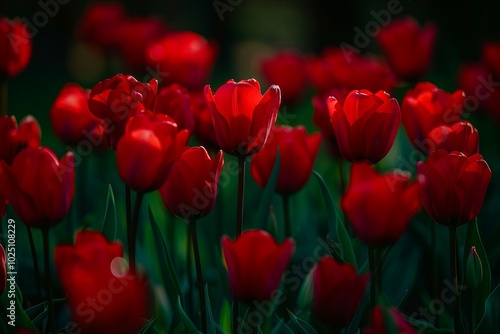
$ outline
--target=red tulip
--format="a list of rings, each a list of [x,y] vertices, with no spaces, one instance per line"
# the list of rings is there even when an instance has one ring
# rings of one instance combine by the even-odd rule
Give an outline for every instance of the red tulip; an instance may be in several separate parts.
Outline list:
[[[484,62],[487,66],[496,76],[500,76],[500,43],[495,43],[491,42],[489,43],[485,43],[483,46],[482,52],[483,56],[483,60]]]
[[[333,88],[325,94],[318,94],[313,97],[312,102],[314,108],[313,121],[314,125],[319,128],[322,137],[327,143],[330,154],[334,157],[341,157],[335,133],[330,121],[330,116],[327,104],[327,100],[329,96],[334,96],[341,105],[344,105],[345,97],[349,94],[349,89],[341,89]]]
[[[485,81],[487,84],[490,73],[483,63],[479,63],[475,64],[471,63],[461,65],[458,75],[458,85],[464,91],[466,95],[472,97],[471,101],[466,102],[464,105],[470,109],[476,109],[479,107],[485,107],[489,98],[492,93],[489,87],[485,87]]]
[[[437,126],[456,122],[460,120],[460,116],[462,112],[465,95],[463,91],[458,90],[451,94],[438,89],[435,85],[427,82],[423,82],[416,85],[414,89],[408,91],[403,99],[402,110],[402,120],[404,128],[409,139],[413,146],[424,153],[426,151],[427,137],[430,131]]]
[[[164,183],[167,176],[167,172],[172,163],[179,157],[187,142],[189,135],[187,130],[177,131],[177,126],[171,118],[162,114],[139,114],[132,118],[128,121],[125,133],[118,143],[116,151],[116,156],[119,175],[126,185],[134,190],[142,192],[148,192],[158,189]]]
[[[280,104],[280,88],[277,86],[271,86],[263,96],[261,93],[260,84],[254,79],[238,81],[230,80],[222,86],[213,94],[209,85],[205,86],[205,95],[210,113],[211,113],[219,145],[224,152],[239,157],[245,157],[254,154],[259,151],[266,142],[269,135],[270,131],[276,120]]]
[[[269,85],[276,85],[280,86],[283,103],[293,103],[299,100],[305,89],[308,79],[304,59],[297,53],[285,51],[268,58],[264,59],[261,65],[262,72],[266,80]]]
[[[369,276],[367,275],[358,275],[355,269],[352,265],[343,263],[338,263],[331,257],[322,257],[311,271],[313,276],[313,310],[319,320],[337,327],[342,327],[348,324],[352,318],[362,298]]]
[[[228,272],[230,289],[234,298],[241,301],[250,303],[254,301],[261,302],[267,300],[271,300],[279,287],[283,275],[289,263],[295,248],[295,244],[292,238],[286,239],[282,244],[278,245],[273,237],[266,232],[261,230],[247,230],[239,237],[234,241],[230,240],[226,235],[222,239],[222,247],[224,259]]]
[[[477,216],[481,208],[491,176],[491,170],[480,154],[475,154],[469,157],[459,152],[453,152],[449,153],[443,150],[438,150],[429,156],[425,163],[421,162],[417,164],[418,179],[422,186],[421,197],[422,205],[433,220],[440,224],[456,226],[466,223]]]
[[[1,244],[0,245],[0,295],[2,295],[5,290],[7,281],[7,276],[6,259],[6,255],[5,250]]]
[[[9,201],[17,214],[26,225],[36,228],[47,228],[60,222],[68,212],[73,198],[75,185],[74,158],[72,153],[68,153],[59,161],[53,152],[47,148],[26,148],[16,156],[11,166],[4,161],[0,161],[0,195]]]
[[[145,84],[137,81],[133,76],[118,74],[95,85],[91,91],[88,103],[89,109],[92,114],[103,121],[105,125],[105,134],[111,147],[115,150],[118,141],[124,133],[126,124],[128,119],[138,113],[148,110],[153,111],[154,109],[156,95],[158,88],[158,80],[152,79],[149,83]]]
[[[400,122],[401,115],[399,105],[396,99],[392,98],[386,92],[380,91],[374,94],[366,90],[352,91],[346,98],[342,105],[335,97],[328,97],[327,104],[330,114],[330,120],[336,135],[340,152],[344,159],[352,162],[361,161],[367,161],[373,164],[381,160],[389,151],[393,144]]]
[[[219,149],[217,138],[211,114],[208,108],[207,102],[204,94],[202,90],[197,92],[190,92],[190,98],[192,111],[195,119],[195,125],[194,134],[201,144],[208,149],[214,151]]]
[[[86,140],[88,135],[92,136],[96,127],[100,127],[96,119],[92,117],[88,107],[88,100],[90,95],[90,91],[84,89],[77,84],[69,83],[62,88],[55,100],[50,111],[50,116],[51,124],[56,134],[61,140],[70,145],[75,145],[82,140]]]
[[[387,246],[396,243],[406,229],[411,219],[420,209],[419,193],[419,184],[415,182],[409,185],[410,177],[400,172],[393,172],[380,175],[373,168],[366,164],[352,164],[349,185],[341,201],[342,209],[357,236],[366,244],[372,247]]]
[[[376,35],[377,40],[388,59],[390,64],[398,76],[405,79],[412,79],[422,76],[428,69],[432,59],[433,52],[437,31],[436,25],[428,24],[423,28],[412,18],[404,18],[395,20],[385,27],[381,28],[380,32]]]
[[[13,116],[0,116],[0,160],[4,160],[9,164],[11,164],[17,154],[23,149],[28,147],[37,148],[40,146],[41,132],[39,124],[34,117],[30,116],[25,117],[21,122],[18,128],[16,118]]]
[[[341,49],[332,47],[325,50],[321,58],[310,58],[306,63],[306,68],[313,85],[318,92],[322,94],[333,88],[344,88],[352,90],[365,89],[372,91],[384,90],[390,92],[392,91],[396,83],[396,79],[391,69],[385,63],[373,58],[361,56],[355,53],[351,54],[347,54]]]
[[[196,90],[201,89],[208,79],[216,59],[217,52],[217,46],[213,43],[209,42],[202,36],[190,31],[184,31],[169,34],[148,48],[147,53],[148,64],[159,71],[158,71],[164,80],[169,83],[178,83],[186,87],[191,90]]]
[[[76,236],[75,245],[58,245],[55,249],[55,264],[63,287],[67,294],[67,300],[73,319],[77,324],[82,333],[134,333],[138,333],[149,317],[148,304],[148,287],[142,279],[125,271],[122,266],[124,262],[122,245],[117,242],[109,243],[101,233],[82,230]]]
[[[222,150],[220,151],[212,161],[204,147],[191,147],[182,153],[180,157],[172,166],[169,171],[167,180],[164,185],[160,188],[160,192],[165,203],[172,213],[187,220],[192,220],[200,218],[208,214],[213,209],[217,195],[217,189],[219,177],[224,162]]]
[[[144,71],[148,63],[146,55],[146,50],[152,45],[158,41],[166,35],[167,29],[164,23],[159,19],[151,17],[144,18],[129,18],[121,22],[121,23],[116,29],[116,35],[118,49],[126,64],[131,69]],[[155,65],[152,70],[156,70]]]
[[[169,86],[161,88],[157,96],[155,109],[156,113],[164,114],[170,116],[177,124],[179,130],[187,129],[191,133],[193,133],[195,125],[195,121],[192,109],[190,96],[187,90],[183,87],[177,84],[174,84]]]
[[[88,43],[104,49],[116,48],[118,42],[117,29],[125,18],[125,12],[122,3],[92,3],[85,11],[82,16],[78,25],[76,33],[78,38]]]
[[[17,19],[13,21],[4,18],[0,18],[0,79],[11,78],[15,77],[26,68],[30,60],[32,51],[32,42],[28,29],[23,22]]]
[[[377,306],[372,309],[371,314],[371,327],[364,327],[362,333],[365,334],[384,334],[388,332],[386,324],[387,317],[384,312],[384,310],[381,306]],[[411,326],[408,323],[402,315],[394,308],[390,308],[386,310],[392,321],[397,333],[406,334],[417,334],[418,332]]]
[[[275,126],[272,130],[267,144],[262,150],[255,155],[251,161],[251,173],[256,182],[264,189],[271,175],[275,162],[278,148],[279,150],[280,163],[276,187],[276,191],[281,194],[285,195],[295,193],[305,186],[311,174],[320,143],[320,134],[315,134],[308,136],[306,130],[301,126],[293,128],[282,126]]]
[[[428,137],[430,141],[430,147],[429,154],[433,153],[434,151],[442,149],[449,152],[456,151],[461,152],[467,156],[471,156],[479,152],[479,136],[477,131],[471,123],[464,121],[448,125],[444,125],[436,127],[429,133]]]

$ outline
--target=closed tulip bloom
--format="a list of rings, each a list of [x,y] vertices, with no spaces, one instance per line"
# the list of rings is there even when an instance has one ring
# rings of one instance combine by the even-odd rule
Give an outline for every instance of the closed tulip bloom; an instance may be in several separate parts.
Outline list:
[[[345,97],[349,94],[349,89],[340,89],[334,88],[323,94],[318,94],[313,97],[312,102],[314,110],[313,117],[313,124],[320,130],[322,139],[326,141],[329,152],[333,157],[341,157],[335,133],[330,121],[330,116],[327,104],[327,100],[329,96],[334,96],[341,105],[344,105]]]
[[[283,103],[293,103],[299,100],[305,89],[308,79],[304,59],[299,54],[289,51],[285,51],[276,54],[263,60],[261,67],[262,73],[269,85],[276,85],[280,86]]]
[[[309,58],[306,62],[306,68],[310,79],[315,89],[322,95],[332,88],[345,88],[350,90],[365,89],[372,91],[382,90],[391,92],[396,84],[396,78],[392,70],[384,63],[374,58],[362,56],[354,52],[350,53],[345,53],[342,49],[332,47],[325,50],[321,57],[313,58]]]
[[[215,151],[220,149],[218,145],[217,138],[215,131],[214,125],[211,114],[208,108],[207,102],[203,91],[198,91],[194,92],[190,92],[190,100],[192,111],[195,121],[194,135],[202,145],[210,151]]]
[[[187,130],[177,131],[177,126],[171,118],[162,114],[139,114],[128,121],[125,133],[118,143],[116,151],[116,155],[118,170],[120,176],[124,183],[132,189],[141,192],[147,192],[159,189],[164,182],[167,176],[167,172],[172,163],[180,156],[188,140],[189,134]]]
[[[166,205],[173,214],[189,221],[200,218],[210,213],[214,206],[217,196],[219,176],[224,163],[222,150],[218,152],[214,159],[211,159],[204,147],[191,147],[184,151],[179,158],[174,163],[170,169],[165,183],[160,189],[160,193]]]
[[[372,309],[371,314],[371,326],[363,328],[362,334],[384,334],[388,333],[386,321],[388,317],[385,315],[384,310],[381,306],[377,306]],[[407,334],[416,334],[418,333],[407,321],[396,308],[390,308],[386,310],[392,322],[392,326],[396,329],[396,333]]]
[[[2,295],[5,290],[6,286],[7,273],[6,262],[6,255],[5,250],[1,244],[0,245],[0,295]]]
[[[47,148],[25,148],[15,158],[11,166],[4,161],[0,161],[0,196],[8,200],[21,220],[27,225],[34,228],[47,228],[58,223],[66,216],[72,202],[75,188],[74,155],[69,152],[59,161],[53,152]]]
[[[147,51],[147,57],[149,65],[156,69],[159,68],[159,74],[166,74],[161,78],[170,83],[178,83],[186,87],[191,90],[197,90],[202,88],[207,82],[212,70],[218,52],[218,48],[215,43],[209,42],[202,36],[190,31],[182,31],[169,34],[149,47]]]
[[[358,275],[354,267],[349,264],[336,262],[331,256],[321,258],[312,270],[313,280],[313,311],[320,321],[330,324],[338,328],[345,326],[351,321],[364,293],[369,276],[367,275]]]
[[[133,77],[129,75],[118,74],[95,85],[91,91],[88,103],[89,109],[92,114],[103,121],[105,125],[105,132],[110,146],[115,150],[118,141],[124,133],[126,124],[128,119],[138,113],[148,110],[153,111],[158,87],[158,82],[155,78],[146,84],[139,82]]]
[[[408,138],[414,147],[425,154],[428,137],[429,132],[437,126],[441,125],[454,123],[460,120],[460,116],[463,110],[463,105],[465,97],[464,91],[458,90],[453,93],[448,93],[427,82],[423,82],[416,85],[414,89],[408,91],[403,99],[402,110],[402,122]]]
[[[195,123],[195,119],[193,113],[189,92],[183,87],[177,84],[172,84],[172,85],[161,88],[158,93],[156,100],[155,112],[170,116],[176,123],[179,130],[187,129],[190,133],[194,133]]]
[[[334,97],[328,97],[327,104],[329,110],[331,123],[335,132],[340,152],[343,158],[351,162],[366,161],[373,164],[376,163],[386,156],[392,146],[400,123],[401,117],[399,105],[396,99],[390,97],[388,93],[381,91],[374,94],[367,90],[353,91],[345,98],[343,105]]]
[[[475,102],[482,108],[487,107],[487,103],[492,93],[489,88],[485,86],[485,82],[488,82],[491,73],[483,63],[465,63],[460,66],[457,77],[458,86],[464,91],[467,96],[475,97],[474,104],[470,106],[474,108],[476,107]]]
[[[26,68],[30,60],[32,51],[32,43],[28,28],[21,20],[17,19],[13,21],[4,18],[0,18],[0,79],[4,79],[16,77],[18,75]]]
[[[412,18],[401,18],[403,19],[394,20],[385,27],[381,28],[380,32],[376,35],[377,40],[387,57],[390,64],[398,76],[404,79],[412,79],[420,77],[426,72],[430,65],[432,59],[437,30],[436,26],[432,24],[428,24],[423,28]]]
[[[459,152],[447,152],[443,150],[438,150],[429,156],[425,163],[421,162],[417,164],[418,179],[421,185],[421,199],[422,205],[430,217],[436,222],[443,225],[456,226],[469,222],[477,216],[482,206],[492,173],[487,163],[480,154],[475,154],[469,157]]]
[[[500,43],[491,42],[483,44],[482,55],[483,61],[487,66],[496,76],[500,76]]]
[[[295,248],[295,242],[290,238],[286,239],[283,243],[278,245],[272,236],[266,232],[261,230],[247,230],[239,237],[234,241],[230,240],[226,235],[222,239],[222,247],[224,260],[228,271],[230,289],[234,298],[240,301],[250,303],[254,301],[260,302],[268,300],[271,300],[279,287],[283,275],[290,261]]]
[[[63,288],[66,292],[68,305],[73,319],[82,333],[96,334],[115,333],[133,334],[138,333],[151,314],[148,309],[148,286],[139,276],[130,273],[123,267],[124,255],[122,245],[117,242],[108,242],[101,233],[85,230],[77,232],[75,245],[58,245],[55,249],[55,265]],[[96,308],[86,307],[89,299],[97,300]]]
[[[241,157],[245,157],[254,154],[259,151],[266,142],[268,138],[270,131],[276,120],[281,101],[280,94],[280,88],[277,86],[271,86],[262,96],[260,85],[255,79],[250,79],[237,82],[230,80],[222,86],[213,94],[209,85],[205,86],[205,95],[210,113],[211,113],[216,133],[219,146],[225,152],[234,156]]]
[[[83,140],[87,140],[87,136],[92,136],[95,129],[99,126],[97,121],[90,112],[88,106],[88,100],[90,95],[90,91],[84,89],[77,84],[69,83],[62,88],[55,100],[50,110],[50,119],[53,130],[61,140],[70,145],[74,145]]]
[[[471,156],[479,152],[479,135],[477,130],[471,123],[464,121],[448,125],[442,125],[435,128],[429,133],[428,137],[430,141],[430,147],[429,154],[441,149],[449,152],[456,151],[461,152],[467,156]]]
[[[8,164],[12,164],[15,156],[23,149],[28,147],[33,148],[37,148],[40,146],[41,134],[40,126],[34,117],[30,116],[25,117],[21,122],[18,127],[16,119],[14,116],[0,116],[0,160],[5,160]]]
[[[419,185],[416,181],[410,184],[410,176],[396,171],[384,174],[378,174],[373,168],[366,164],[352,164],[349,185],[341,200],[342,210],[357,236],[366,244],[371,247],[387,246],[396,243],[405,231],[411,219],[420,209],[419,192]]]
[[[293,128],[282,126],[275,126],[272,130],[268,142],[264,148],[255,155],[251,161],[250,170],[255,181],[264,189],[271,175],[276,159],[277,151],[279,150],[280,163],[276,188],[276,192],[285,195],[291,194],[296,192],[303,188],[307,182],[311,174],[320,143],[320,134],[315,134],[308,136],[306,130],[301,126]]]

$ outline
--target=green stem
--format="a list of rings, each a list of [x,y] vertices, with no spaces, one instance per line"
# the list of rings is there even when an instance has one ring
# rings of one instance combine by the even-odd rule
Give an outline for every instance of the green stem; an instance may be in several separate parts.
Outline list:
[[[51,281],[50,254],[49,237],[49,228],[43,228],[42,231],[44,251],[44,258],[46,289],[48,309],[48,325],[49,333],[56,334],[55,321],[55,317],[53,301],[53,297]]]
[[[368,250],[369,260],[369,268],[371,275],[370,299],[370,301],[371,309],[376,306],[377,302],[379,285],[379,271],[376,254],[376,249],[371,247],[370,246]]]
[[[239,302],[235,299],[233,300],[232,309],[232,333],[238,333],[238,327],[239,309]]]
[[[131,188],[126,185],[125,188],[125,195],[126,217],[127,239],[127,240],[129,259],[130,264],[132,261],[132,231],[131,233],[132,225],[132,205],[131,192]]]
[[[339,158],[338,160],[339,172],[339,180],[340,192],[341,196],[345,191],[346,187],[345,181],[345,177],[344,164],[342,158]]]
[[[458,288],[458,262],[457,239],[456,226],[449,226],[450,248],[450,258],[451,274],[455,291],[459,291]],[[462,332],[459,304],[459,300],[457,297],[453,302],[454,329],[456,334],[461,334]]]
[[[136,254],[137,234],[139,219],[139,215],[142,202],[144,195],[142,192],[138,192],[136,197],[135,206],[133,211],[132,226],[130,231],[131,233],[130,242],[131,240],[130,255],[129,253],[130,261],[130,269],[131,273],[136,274]]]
[[[239,157],[238,160],[239,171],[238,174],[238,186],[237,209],[237,220],[236,237],[238,237],[242,234],[243,228],[243,221],[244,199],[245,175],[245,163],[246,157]]]
[[[289,197],[288,195],[284,195],[282,196],[283,202],[284,216],[285,234],[285,238],[287,238],[292,236],[292,232],[290,214]]]
[[[188,231],[186,241],[186,272],[188,280],[189,298],[188,304],[189,302],[188,308],[190,312],[190,314],[194,314],[194,300],[193,281],[193,277],[191,267],[192,269],[192,238],[190,234],[190,230],[189,221],[187,227]]]
[[[439,278],[438,259],[439,255],[437,251],[437,224],[430,220],[431,228],[431,242],[432,252],[431,256],[432,266],[431,276],[432,282],[432,298],[440,298],[439,293]]]
[[[0,114],[3,115],[7,115],[8,109],[8,88],[7,79],[4,79],[0,84],[1,105],[0,108],[1,109]]]
[[[37,300],[40,301],[42,297],[41,290],[41,286],[40,273],[38,263],[38,258],[35,246],[34,239],[31,227],[27,226],[28,236],[30,245],[33,264],[36,283],[37,295]]]
[[[197,276],[197,283],[199,294],[200,303],[201,321],[202,333],[207,333],[207,322],[206,303],[202,269],[201,262],[199,246],[197,235],[196,226],[196,220],[192,220],[189,224],[190,232],[193,246]]]

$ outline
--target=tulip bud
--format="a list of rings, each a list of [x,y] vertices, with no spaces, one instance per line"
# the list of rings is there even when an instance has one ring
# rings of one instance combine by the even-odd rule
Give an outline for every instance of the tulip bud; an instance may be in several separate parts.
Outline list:
[[[475,246],[472,246],[467,258],[466,266],[465,279],[467,285],[472,287],[475,291],[477,289],[481,283],[483,279],[483,269],[481,260]]]

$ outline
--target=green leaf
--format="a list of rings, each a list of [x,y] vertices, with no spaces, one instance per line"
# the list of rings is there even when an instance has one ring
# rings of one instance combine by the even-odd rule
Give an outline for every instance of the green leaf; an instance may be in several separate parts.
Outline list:
[[[314,171],[312,173],[317,179],[320,185],[324,200],[327,212],[327,220],[331,238],[335,238],[334,241],[339,247],[333,250],[336,252],[337,259],[352,264],[357,269],[358,267],[356,257],[352,245],[351,240],[343,223],[339,217],[334,205],[332,196],[322,176],[318,172]]]
[[[482,320],[477,328],[474,333],[479,333],[477,334],[486,333],[498,333],[500,329],[500,283],[496,287],[488,297],[486,301],[485,314]]]
[[[117,214],[115,198],[113,190],[111,184],[108,185],[108,190],[106,202],[105,210],[102,222],[101,231],[106,237],[108,237],[108,240],[114,240],[116,239],[117,231]],[[108,228],[106,228],[106,223],[108,214],[109,206],[110,202],[113,209],[114,223],[114,227],[113,238],[109,238],[110,237],[109,233]]]
[[[155,331],[154,327],[156,320],[155,318],[154,318],[149,321],[141,328],[140,333],[141,334],[148,334],[153,333],[154,329]]]
[[[280,161],[280,154],[278,149],[276,153],[276,157],[273,169],[265,188],[263,193],[260,198],[261,198],[261,202],[256,219],[254,226],[263,227],[265,228],[268,222],[269,214],[269,210],[271,206],[279,173]]]
[[[181,319],[182,322],[186,330],[186,334],[198,334],[200,333],[190,319],[186,314],[183,309],[181,303],[180,297],[179,295],[177,302],[177,308],[179,312]]]
[[[481,260],[483,268],[483,278],[476,290],[472,287],[467,287],[465,290],[461,291],[460,299],[461,315],[467,331],[469,333],[473,333],[483,318],[485,311],[486,300],[487,300],[490,293],[491,283],[491,274],[490,267],[487,255],[481,240],[478,228],[477,218],[474,222],[470,222],[467,227],[467,233],[464,250],[463,264],[462,268],[466,268],[467,262],[467,258],[472,246],[475,246],[477,253]]]
[[[212,309],[208,291],[208,288],[206,284],[204,287],[204,291],[206,302],[206,306],[207,322],[207,328],[208,330],[207,334],[216,334],[216,330],[214,318],[212,313]]]
[[[291,311],[287,310],[288,313],[290,317],[290,319],[288,323],[290,328],[297,334],[301,333],[304,334],[317,334],[317,333],[312,326],[303,320],[295,316]]]
[[[151,225],[154,237],[157,250],[159,264],[161,269],[161,273],[165,284],[165,289],[172,303],[178,298],[183,295],[182,294],[178,278],[172,261],[167,247],[163,237],[154,217],[151,207],[148,207],[148,211]]]

